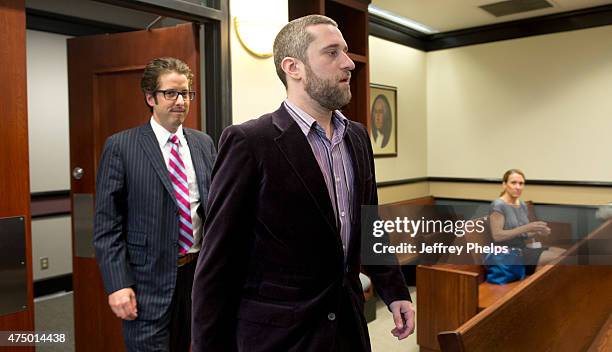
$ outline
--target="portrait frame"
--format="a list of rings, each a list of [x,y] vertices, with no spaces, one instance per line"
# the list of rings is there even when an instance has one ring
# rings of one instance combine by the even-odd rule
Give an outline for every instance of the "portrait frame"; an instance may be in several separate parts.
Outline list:
[[[397,88],[392,86],[370,83],[370,100],[368,126],[369,135],[375,157],[397,157]]]

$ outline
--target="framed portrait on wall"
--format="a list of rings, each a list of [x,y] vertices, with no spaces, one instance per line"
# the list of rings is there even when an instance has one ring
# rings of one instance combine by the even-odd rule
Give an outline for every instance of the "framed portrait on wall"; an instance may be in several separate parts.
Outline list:
[[[370,83],[370,119],[368,122],[368,128],[375,158],[376,156],[397,156],[397,88],[389,86]]]

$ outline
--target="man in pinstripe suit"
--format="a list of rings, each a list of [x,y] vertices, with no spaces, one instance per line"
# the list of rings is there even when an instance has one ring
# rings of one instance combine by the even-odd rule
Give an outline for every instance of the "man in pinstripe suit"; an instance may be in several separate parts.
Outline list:
[[[188,66],[176,58],[159,58],[151,61],[145,68],[141,82],[146,103],[152,111],[152,118],[144,125],[115,134],[106,141],[100,162],[96,187],[96,208],[94,226],[94,245],[110,307],[117,317],[123,319],[123,329],[126,346],[129,351],[185,351],[189,350],[190,334],[191,290],[196,260],[201,245],[202,227],[211,171],[216,152],[211,138],[202,132],[182,127],[196,92],[191,91],[192,75]]]

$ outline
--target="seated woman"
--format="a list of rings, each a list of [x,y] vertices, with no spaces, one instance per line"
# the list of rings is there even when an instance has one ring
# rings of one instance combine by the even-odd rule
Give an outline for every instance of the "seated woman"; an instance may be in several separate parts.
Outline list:
[[[506,246],[523,258],[520,262],[528,264],[523,268],[514,267],[510,269],[519,269],[527,275],[532,274],[536,269],[536,265],[544,265],[563,253],[563,249],[554,247],[542,248],[539,242],[535,242],[534,235],[550,235],[550,230],[546,222],[540,221],[530,222],[528,218],[528,207],[520,198],[525,184],[525,176],[523,172],[517,169],[510,169],[504,174],[502,186],[503,190],[499,198],[493,201],[490,212],[490,224],[492,237],[496,245]],[[522,278],[519,274],[516,278],[504,277],[502,265],[489,265],[488,269],[487,280],[494,283],[504,283]]]

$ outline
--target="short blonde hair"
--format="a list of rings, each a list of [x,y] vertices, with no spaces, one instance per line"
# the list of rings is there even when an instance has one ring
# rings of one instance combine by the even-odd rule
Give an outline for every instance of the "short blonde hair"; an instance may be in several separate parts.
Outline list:
[[[312,34],[306,30],[308,26],[322,24],[326,24],[338,27],[337,23],[331,18],[321,15],[309,15],[294,20],[285,25],[276,36],[273,46],[274,59],[277,75],[287,88],[286,76],[281,66],[282,60],[287,57],[291,57],[296,58],[306,63],[308,62],[306,52],[311,42],[315,39]]]

